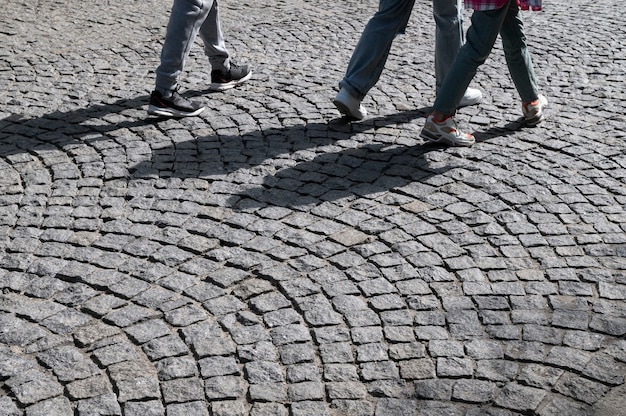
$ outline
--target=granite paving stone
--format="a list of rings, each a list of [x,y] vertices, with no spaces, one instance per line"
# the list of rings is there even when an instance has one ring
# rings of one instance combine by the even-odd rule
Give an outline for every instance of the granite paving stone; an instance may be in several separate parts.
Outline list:
[[[363,100],[369,115],[359,122],[342,117],[332,102],[362,30],[379,5],[375,0],[334,2],[297,0],[220,3],[221,27],[233,62],[251,65],[252,78],[227,92],[208,92],[212,70],[199,38],[193,45],[180,80],[181,94],[207,107],[197,118],[158,118],[146,113],[172,3],[152,0],[142,2],[61,0],[54,2],[5,0],[0,18],[0,404],[0,415],[335,416],[622,416],[626,407],[626,202],[625,29],[615,17],[616,1],[552,0],[539,12],[521,11],[539,88],[549,101],[544,122],[532,129],[521,120],[520,100],[507,71],[500,41],[470,83],[484,94],[481,104],[459,109],[455,119],[478,139],[472,148],[451,148],[425,142],[418,135],[435,99],[435,27],[431,2],[416,3],[404,33],[395,38],[380,79]],[[471,10],[463,10],[464,28],[470,28]]]
[[[64,415],[71,415],[73,411],[70,401],[65,397],[58,397],[38,402],[26,408],[26,415],[33,416],[41,416],[53,414]],[[108,413],[112,415],[120,415],[118,404],[114,402],[114,410],[118,413]],[[15,414],[21,414],[20,412]]]
[[[112,388],[108,381],[108,379],[102,376],[98,376],[75,381],[74,381],[66,385],[68,397],[73,400],[77,400],[91,398],[110,393],[112,393]]]

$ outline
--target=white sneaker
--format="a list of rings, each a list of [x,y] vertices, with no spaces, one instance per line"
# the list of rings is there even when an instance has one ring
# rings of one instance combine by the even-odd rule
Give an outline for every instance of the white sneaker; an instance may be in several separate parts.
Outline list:
[[[482,94],[480,90],[473,88],[467,88],[467,89],[458,106],[458,108],[474,105],[480,103],[482,99]]]
[[[525,119],[528,126],[535,126],[541,122],[544,118],[544,114],[543,110],[548,104],[547,98],[543,95],[539,94],[538,99],[529,103],[522,103],[523,114]]]
[[[367,114],[367,110],[361,105],[361,101],[356,98],[349,93],[345,88],[341,88],[341,89],[335,98],[334,97],[333,104],[336,106],[340,113],[344,115],[353,119],[360,120],[364,118]]]
[[[431,142],[445,144],[451,146],[463,146],[467,147],[471,146],[475,143],[475,139],[473,135],[461,132],[458,128],[452,115],[440,122],[437,122],[432,114],[427,117],[426,122],[420,134],[421,137]]]

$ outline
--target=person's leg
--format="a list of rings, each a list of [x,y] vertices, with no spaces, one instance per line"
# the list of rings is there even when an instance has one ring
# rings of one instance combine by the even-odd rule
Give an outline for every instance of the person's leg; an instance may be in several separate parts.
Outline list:
[[[462,0],[433,0],[433,13],[436,27],[435,34],[435,66],[436,84],[437,90],[441,87],[447,74],[452,66],[457,55],[464,42],[462,4]]]
[[[509,71],[515,86],[523,102],[531,102],[538,98],[538,89],[531,57],[527,47],[525,33],[524,35],[523,25],[517,4],[512,2],[508,10],[507,14],[500,32],[504,52]]]
[[[471,25],[467,33],[467,42],[460,50],[455,61],[437,95],[433,109],[446,115],[451,115],[455,113],[457,106],[469,84],[474,77],[479,66],[483,64],[491,52],[506,16],[508,5],[499,9],[488,11],[474,11],[471,20]]]
[[[200,29],[199,35],[203,41],[205,53],[212,68],[209,89],[216,91],[223,91],[234,87],[248,80],[252,74],[247,65],[241,66],[231,62],[230,58],[230,54],[225,45],[219,14],[219,4],[218,0],[213,0],[208,15],[205,20]]]
[[[209,12],[200,29],[199,34],[203,42],[205,53],[213,70],[218,70],[227,72],[230,68],[229,53],[226,47],[221,27],[219,12],[219,5],[218,0],[212,0]]]
[[[212,2],[212,0],[174,0],[161,55],[161,61],[156,70],[155,90],[151,94],[148,109],[148,114],[164,117],[183,117],[196,116],[205,109],[201,104],[186,99],[177,92],[178,86],[178,79],[184,68],[185,62],[200,28],[209,11],[210,6],[205,8],[205,2]]]
[[[350,59],[344,79],[339,84],[340,88],[344,88],[355,98],[360,101],[366,96],[369,91],[377,82],[381,75],[388,57],[394,38],[403,31],[408,22],[415,0],[380,0],[379,9],[366,25]]]
[[[339,84],[340,90],[333,102],[341,113],[353,119],[363,119],[368,112],[360,103],[370,90],[379,80],[386,62],[394,39],[398,34],[403,33],[408,23],[415,0],[380,0],[379,9],[366,25],[354,50],[344,77]]]
[[[511,77],[522,101],[522,111],[527,125],[532,126],[539,124],[544,118],[544,109],[548,104],[547,98],[539,93],[531,57],[526,44],[526,39],[523,28],[523,25],[517,4],[513,1],[509,8],[508,13],[500,32],[503,44],[504,53]]]
[[[463,0],[433,0],[432,5],[435,24],[436,28],[435,33],[435,63],[436,89],[437,93],[443,83],[445,78],[453,64],[458,53],[464,42],[463,15]],[[482,100],[482,93],[477,89],[468,87],[459,104],[460,107],[477,104]]]
[[[199,30],[210,10],[212,0],[174,0],[161,55],[161,62],[156,71],[156,90],[165,96],[170,94],[177,86],[179,77],[184,68],[184,65]]]
[[[463,95],[476,73],[478,67],[483,64],[493,48],[506,14],[507,6],[500,9],[489,11],[475,11],[472,15],[472,23],[467,33],[467,43],[461,48],[455,61],[437,95],[433,108],[433,113],[429,115],[419,136],[429,141],[446,144],[452,146],[470,146],[474,144],[475,140],[471,134],[463,133],[457,126],[453,116]]]

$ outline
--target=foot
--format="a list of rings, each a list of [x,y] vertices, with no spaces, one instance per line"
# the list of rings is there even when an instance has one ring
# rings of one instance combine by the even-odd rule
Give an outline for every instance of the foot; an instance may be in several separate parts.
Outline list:
[[[347,117],[357,120],[363,119],[367,114],[367,110],[361,105],[361,101],[356,98],[349,93],[345,88],[341,88],[341,89],[334,99],[333,104],[338,108],[339,112]]]
[[[246,81],[251,77],[252,73],[247,65],[240,66],[231,62],[229,71],[213,70],[211,73],[211,84],[209,85],[209,89],[215,91],[223,91],[234,87]]]
[[[452,115],[449,116],[441,121],[437,121],[433,114],[429,115],[423,128],[420,134],[420,136],[430,142],[445,144],[451,146],[463,146],[467,147],[472,146],[475,142],[473,135],[461,132],[458,128]]]
[[[152,91],[147,112],[151,115],[166,117],[187,117],[199,115],[206,108],[198,103],[185,99],[179,94],[177,90],[174,90],[170,96],[166,97],[162,95],[159,91]]]
[[[473,88],[467,88],[467,89],[458,106],[458,108],[474,105],[480,103],[482,99],[482,94],[480,90]]]
[[[528,126],[535,126],[544,120],[544,109],[548,104],[546,97],[540,94],[537,99],[531,102],[522,104],[523,113],[525,121]]]

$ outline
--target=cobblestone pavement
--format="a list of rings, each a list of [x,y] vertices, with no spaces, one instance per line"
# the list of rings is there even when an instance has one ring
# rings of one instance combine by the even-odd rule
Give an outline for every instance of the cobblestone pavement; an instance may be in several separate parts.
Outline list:
[[[625,119],[626,29],[613,15],[617,1],[552,0],[543,12],[524,15],[541,88],[552,104],[547,122],[534,130],[519,124],[520,104],[506,71],[499,45],[472,84],[485,92],[485,103],[459,111],[460,123],[475,131],[479,142],[472,148],[452,149],[423,144],[418,134],[433,98],[433,23],[429,1],[418,2],[405,36],[398,37],[382,80],[364,102],[371,114],[360,124],[340,119],[331,101],[362,27],[378,4],[372,0],[317,1],[287,0],[224,1],[222,16],[227,43],[237,62],[252,64],[255,72],[248,84],[222,93],[208,93],[209,73],[200,45],[194,48],[183,82],[187,94],[205,102],[209,109],[197,118],[178,120],[149,119],[145,112],[170,6],[169,0],[3,0],[0,27],[0,416],[101,415],[255,415],[613,416],[626,414],[626,190]]]

